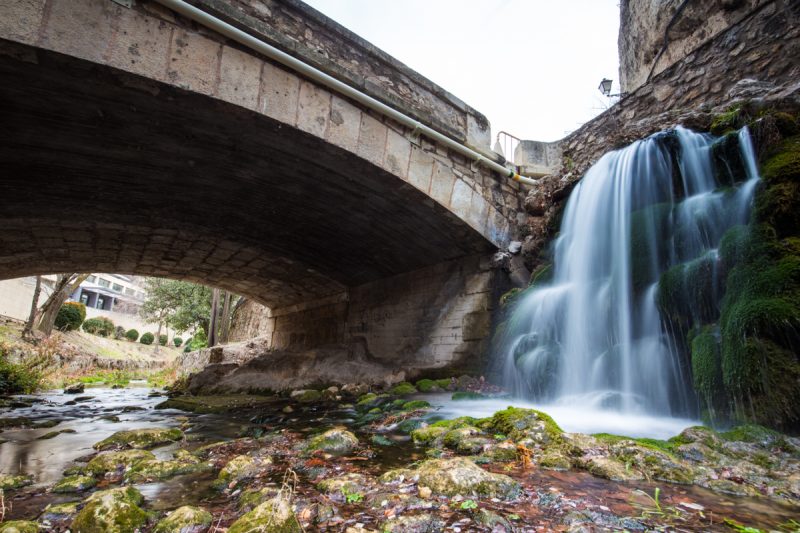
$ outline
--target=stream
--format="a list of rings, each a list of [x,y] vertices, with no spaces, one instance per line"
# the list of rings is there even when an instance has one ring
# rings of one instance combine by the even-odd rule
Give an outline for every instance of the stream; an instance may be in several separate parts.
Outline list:
[[[226,414],[198,414],[154,407],[166,399],[161,393],[133,383],[127,388],[87,387],[83,395],[64,395],[60,390],[14,398],[32,406],[0,409],[0,417],[25,417],[36,423],[56,421],[55,425],[33,429],[7,429],[0,434],[0,474],[31,474],[34,484],[18,491],[5,493],[6,519],[36,520],[48,504],[83,500],[85,495],[51,493],[47,488],[60,479],[64,470],[97,454],[92,445],[121,430],[160,427],[182,427],[186,440],[152,449],[158,459],[169,459],[179,447],[191,451],[209,443],[274,434],[295,443],[331,426],[346,425],[365,443],[374,439],[375,429],[358,423],[357,410],[333,404],[294,405],[293,413],[282,412],[290,401],[277,398],[257,408],[242,409]],[[561,530],[570,513],[595,513],[610,529],[628,529],[623,519],[606,523],[604,517],[638,517],[655,506],[647,496],[660,491],[658,506],[678,514],[688,530],[728,530],[719,522],[724,517],[759,527],[775,528],[798,516],[797,509],[771,500],[722,495],[696,486],[641,482],[617,483],[582,472],[526,469],[515,463],[505,466],[490,464],[484,468],[511,476],[522,484],[527,496],[513,503],[486,502],[490,508],[519,516],[519,531],[535,531],[537,526],[550,530]],[[205,472],[178,476],[162,481],[134,485],[144,495],[147,509],[161,513],[187,504],[202,505],[215,516],[233,513],[229,496],[210,487],[217,472]],[[402,467],[426,458],[424,450],[416,446],[406,434],[383,429],[381,436],[388,440],[382,445],[370,445],[367,453],[338,459],[332,466],[332,472],[357,472],[376,477],[390,468]],[[508,405],[509,400],[452,402],[443,394],[422,394],[412,397],[429,400],[435,409],[424,416],[430,419],[464,415],[485,416]],[[339,507],[336,518],[309,530],[340,531],[355,523],[377,528],[383,516],[364,504]],[[493,530],[470,521],[468,511],[448,511],[448,531],[489,531]],[[277,484],[286,468],[296,468],[297,459],[287,445],[288,456],[277,460],[272,480]],[[308,472],[300,472],[297,493],[312,498],[319,498]],[[39,438],[53,431],[75,430],[46,439]],[[559,420],[559,411],[553,411],[557,421],[572,429],[568,419]],[[102,481],[97,488],[107,488]]]

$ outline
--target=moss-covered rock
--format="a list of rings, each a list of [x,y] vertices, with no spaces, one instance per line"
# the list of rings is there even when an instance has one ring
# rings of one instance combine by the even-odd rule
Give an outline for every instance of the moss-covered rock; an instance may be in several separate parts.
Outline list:
[[[142,429],[120,431],[92,446],[99,451],[115,448],[119,449],[123,448],[144,449],[153,448],[162,445],[178,441],[183,439],[183,432],[176,428],[148,428]]]
[[[445,525],[445,521],[435,515],[426,513],[412,515],[400,516],[391,519],[385,522],[381,527],[382,533],[425,533],[444,530]]]
[[[412,431],[411,434],[414,443],[425,446],[431,446],[436,445],[437,442],[441,442],[448,431],[448,428],[434,425],[429,425],[431,426],[422,427]]]
[[[145,462],[156,461],[155,457],[151,452],[143,450],[122,450],[124,451],[102,453],[93,458],[85,467],[85,471],[94,475],[100,475],[118,470],[126,470],[141,462]]]
[[[69,503],[50,504],[46,507],[39,519],[51,521],[64,521],[73,517],[78,512],[81,502],[67,502]]]
[[[29,475],[14,475],[0,474],[0,490],[11,490],[21,488],[33,484],[33,477]]]
[[[502,434],[517,442],[524,440],[530,440],[536,443],[545,445],[560,442],[563,431],[550,416],[537,410],[510,407],[504,410],[496,412],[487,422],[486,426],[496,433]]]
[[[182,396],[171,398],[155,406],[156,409],[177,409],[201,414],[214,413],[224,413],[237,410],[269,405],[276,402],[276,398],[271,396],[245,395],[211,395],[209,396]]]
[[[255,477],[267,466],[273,463],[270,457],[256,458],[246,455],[241,455],[233,458],[222,468],[213,484],[218,489],[228,488],[238,485],[241,481]]]
[[[344,501],[350,495],[361,495],[365,492],[370,481],[368,477],[362,474],[356,473],[350,473],[326,479],[317,484],[318,489],[337,499]]]
[[[35,521],[15,520],[6,522],[0,523],[0,533],[39,533],[39,526]]]
[[[242,512],[248,512],[268,500],[272,499],[278,495],[279,490],[274,487],[265,487],[258,489],[245,489],[240,495],[237,504],[237,508]]]
[[[419,479],[418,483],[425,486],[438,493],[451,496],[456,494],[505,499],[514,499],[521,493],[521,486],[508,476],[486,472],[470,460],[463,458],[455,458],[451,459],[434,459],[423,462],[415,471]]]
[[[302,533],[303,530],[292,510],[289,501],[284,498],[277,497],[261,504],[234,522],[228,530],[228,533],[250,533],[254,532],[273,533]]]
[[[52,491],[58,493],[63,493],[82,492],[94,487],[96,484],[95,478],[91,476],[79,475],[69,476],[62,479],[53,486]]]
[[[308,452],[320,451],[335,455],[345,455],[350,453],[358,447],[358,438],[352,433],[341,427],[336,427],[312,438],[306,443],[305,450]]]
[[[124,477],[129,481],[136,483],[140,483],[157,480],[163,480],[178,475],[207,471],[211,470],[212,466],[208,463],[193,455],[187,453],[183,453],[170,460],[146,460],[138,462],[130,467]]]
[[[436,380],[426,379],[418,380],[415,385],[419,392],[426,393],[446,391],[450,385],[451,381],[450,379],[440,379]]]
[[[79,512],[72,522],[70,527],[72,531],[83,533],[129,533],[145,525],[147,521],[147,513],[139,507],[143,501],[141,493],[133,487],[122,487],[93,493],[85,502],[83,509]]]
[[[414,385],[408,382],[402,382],[390,388],[390,394],[397,396],[404,396],[417,393],[417,390]]]
[[[723,135],[727,133],[732,132],[744,126],[748,118],[741,106],[734,106],[726,111],[715,116],[712,120],[710,127],[711,134],[719,135]]]
[[[423,409],[430,408],[431,406],[429,402],[424,400],[412,400],[403,402],[401,406],[401,410],[407,411]]]
[[[451,399],[455,401],[464,400],[479,400],[489,398],[482,394],[477,392],[467,391],[457,391],[452,394]]]
[[[297,390],[292,392],[290,396],[291,400],[297,401],[301,403],[310,403],[317,402],[321,400],[323,395],[321,391],[310,389],[304,390]]]
[[[204,531],[211,525],[212,519],[212,515],[207,511],[201,508],[192,506],[182,506],[169,513],[168,516],[159,521],[153,530],[153,533],[200,533]]]

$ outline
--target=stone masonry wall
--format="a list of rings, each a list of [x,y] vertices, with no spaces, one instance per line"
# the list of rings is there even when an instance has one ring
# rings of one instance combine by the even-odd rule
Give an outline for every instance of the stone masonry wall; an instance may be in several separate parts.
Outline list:
[[[540,253],[557,227],[560,208],[572,188],[591,165],[607,151],[624,146],[658,131],[680,124],[697,130],[708,131],[713,115],[740,101],[754,98],[797,99],[800,73],[800,2],[766,1],[744,19],[705,43],[652,79],[651,83],[640,87],[611,108],[561,141],[562,159],[559,171],[542,179],[540,185],[529,193],[524,204],[528,213],[527,234],[523,243],[523,254],[529,269],[535,269]]]

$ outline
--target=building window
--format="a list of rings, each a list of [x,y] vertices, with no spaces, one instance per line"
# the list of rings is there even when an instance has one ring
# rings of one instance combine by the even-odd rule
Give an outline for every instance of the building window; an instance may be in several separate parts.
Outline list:
[[[122,292],[123,290],[123,286],[115,283],[114,285],[113,283],[112,290],[113,290],[117,292]]]
[[[88,299],[89,297],[87,293],[82,293],[80,296],[80,302],[85,305],[88,305]]]
[[[97,301],[95,308],[100,309],[104,309],[105,303],[105,298],[103,297],[98,296]]]
[[[134,289],[130,288],[125,288],[125,294],[129,296],[134,296],[136,295],[136,291]]]
[[[91,275],[87,277],[86,280],[89,283],[95,283],[96,279],[97,279],[96,276],[92,275]]]
[[[109,288],[110,286],[110,281],[107,280],[103,278],[99,278],[98,281],[98,285],[105,288]]]

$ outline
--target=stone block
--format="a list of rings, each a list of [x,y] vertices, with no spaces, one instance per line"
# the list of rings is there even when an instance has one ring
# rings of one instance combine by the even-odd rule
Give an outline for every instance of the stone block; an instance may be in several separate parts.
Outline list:
[[[316,85],[306,81],[301,81],[298,102],[297,123],[297,127],[320,138],[324,139],[331,110],[331,94],[324,89]]]
[[[282,122],[294,126],[296,121],[300,82],[297,76],[271,64],[265,63],[262,71],[261,88],[262,99],[259,110],[264,114]]]
[[[433,171],[430,189],[430,196],[435,200],[442,205],[448,206],[452,193],[455,180],[455,177],[450,168],[438,161],[435,161]]]
[[[408,169],[411,150],[411,144],[406,138],[393,130],[389,129],[387,137],[383,167],[390,172],[405,179]]]
[[[434,160],[431,155],[421,148],[412,144],[411,149],[408,173],[408,182],[424,192],[428,192],[430,188]]]
[[[102,62],[112,40],[115,25],[113,22],[123,8],[115,3],[92,0],[52,0],[49,7],[50,12],[39,44],[44,48],[96,62]]]
[[[361,124],[356,151],[358,155],[377,165],[382,163],[385,149],[388,129],[386,125],[366,113],[362,113]]]
[[[219,86],[217,92],[218,97],[246,108],[254,110],[258,109],[258,99],[263,61],[252,55],[225,45],[222,50]]]
[[[166,77],[168,54],[172,32],[172,26],[156,18],[146,16],[133,10],[122,10],[119,15],[117,33],[110,50],[108,60],[109,64],[118,68],[153,79],[164,81]]]
[[[471,198],[471,203],[469,213],[466,220],[471,226],[481,232],[485,229],[488,213],[489,204],[483,197],[475,193]]]
[[[472,196],[474,192],[467,183],[460,179],[456,179],[454,183],[452,194],[449,203],[451,211],[452,211],[464,219],[468,216],[470,209]]]
[[[172,32],[171,51],[167,69],[167,81],[182,88],[213,96],[216,88],[221,45],[199,34],[176,29]]]
[[[491,136],[490,125],[485,119],[485,117],[477,117],[468,113],[467,116],[467,145],[474,147],[489,150],[491,146]]]
[[[15,0],[3,2],[0,8],[0,37],[10,40],[31,44],[35,42],[38,37],[44,9],[45,0]]]
[[[347,101],[333,94],[331,101],[331,108],[328,129],[326,137],[328,141],[340,147],[353,152],[357,146],[361,122],[361,111],[357,108]]]

